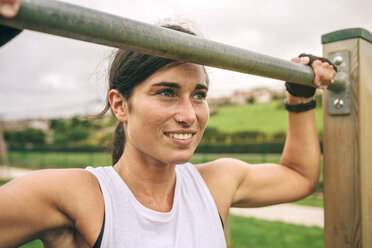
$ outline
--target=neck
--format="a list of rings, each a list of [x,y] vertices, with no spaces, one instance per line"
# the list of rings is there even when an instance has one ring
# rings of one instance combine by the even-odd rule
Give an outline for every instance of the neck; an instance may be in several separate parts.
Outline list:
[[[167,212],[171,210],[173,203],[175,185],[176,181],[175,166],[174,164],[165,164],[150,158],[144,158],[144,156],[137,156],[134,154],[125,151],[119,161],[114,166],[115,169],[128,186],[136,198],[145,206],[154,210]]]

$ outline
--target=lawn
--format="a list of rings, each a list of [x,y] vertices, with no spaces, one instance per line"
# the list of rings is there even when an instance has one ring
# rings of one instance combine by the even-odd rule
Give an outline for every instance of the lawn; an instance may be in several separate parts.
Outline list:
[[[231,243],[233,248],[323,248],[323,243],[324,237],[322,228],[314,227],[307,227],[279,222],[277,221],[273,222],[251,218],[240,217],[231,215]]]
[[[0,178],[0,186],[1,186],[8,182],[8,180],[1,180]]]
[[[12,166],[14,166],[37,169],[50,168],[84,168],[88,166],[94,166],[92,167],[107,165],[111,165],[111,155],[107,153],[78,153],[38,152],[11,152],[7,155]],[[211,161],[223,157],[230,157],[240,159],[249,163],[262,163],[264,162],[279,163],[281,154],[194,154],[190,162],[193,163],[201,163]]]
[[[246,131],[259,131],[267,134],[286,133],[287,129],[287,120],[288,112],[285,110],[281,101],[271,101],[273,102],[266,103],[237,106],[219,107],[217,114],[212,115],[208,123],[208,127],[212,127],[216,128],[221,132],[230,133]],[[318,133],[322,130],[322,108],[316,108],[316,122]]]
[[[19,247],[20,248],[43,248],[42,242],[40,240],[36,240],[34,241],[33,241]]]
[[[107,153],[96,153],[62,152],[16,152],[10,151],[8,154],[8,158],[12,166],[16,166],[21,167],[34,169],[53,168],[84,168],[88,166],[94,166],[92,167],[107,165],[111,165],[111,155]]]

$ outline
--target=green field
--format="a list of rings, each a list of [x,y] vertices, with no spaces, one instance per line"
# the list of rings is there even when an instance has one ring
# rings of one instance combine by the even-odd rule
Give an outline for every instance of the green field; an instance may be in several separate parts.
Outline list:
[[[111,164],[111,155],[107,153],[78,153],[38,152],[9,152],[8,155],[9,160],[12,166],[24,167],[33,169],[54,168],[84,168],[88,166],[103,166]],[[194,154],[190,162],[196,164],[210,161],[224,157],[230,157],[240,159],[249,163],[264,163],[268,162],[273,163],[279,163],[280,161],[281,154]]]
[[[207,126],[216,128],[221,132],[230,133],[246,131],[259,131],[267,134],[286,133],[287,129],[287,119],[288,113],[283,107],[283,103],[280,101],[275,101],[266,103],[237,106],[219,107],[217,113],[211,116]],[[318,133],[322,130],[322,108],[316,108],[316,122]]]
[[[88,166],[92,166],[94,167],[98,166],[111,165],[111,155],[107,153],[99,153],[59,152],[14,152],[10,151],[8,154],[8,158],[12,166],[22,167],[27,168],[33,169],[54,168],[84,168]]]
[[[36,240],[34,241],[33,241],[19,247],[20,248],[43,248],[42,242],[40,240]]]
[[[240,217],[231,215],[231,242],[233,248],[323,248],[323,242],[324,238],[323,229],[316,227],[307,227],[279,222],[277,221],[273,222],[251,218]]]

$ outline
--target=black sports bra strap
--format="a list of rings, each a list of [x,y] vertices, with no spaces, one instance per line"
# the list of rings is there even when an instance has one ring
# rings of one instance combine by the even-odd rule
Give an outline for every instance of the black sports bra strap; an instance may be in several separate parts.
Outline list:
[[[100,233],[93,247],[94,248],[100,248],[101,246],[102,239],[105,225],[105,215],[104,218]]]

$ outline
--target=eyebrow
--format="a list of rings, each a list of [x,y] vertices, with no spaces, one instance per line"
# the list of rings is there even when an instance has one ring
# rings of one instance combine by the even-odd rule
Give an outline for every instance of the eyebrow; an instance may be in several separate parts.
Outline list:
[[[161,82],[153,84],[153,86],[160,86],[174,88],[180,89],[181,88],[179,84],[178,83],[168,82]]]
[[[160,86],[173,88],[180,89],[181,87],[178,83],[170,82],[161,82],[153,84],[153,86],[158,86],[158,87]],[[199,90],[202,89],[208,91],[208,87],[202,84],[197,84],[195,88],[195,90]]]

